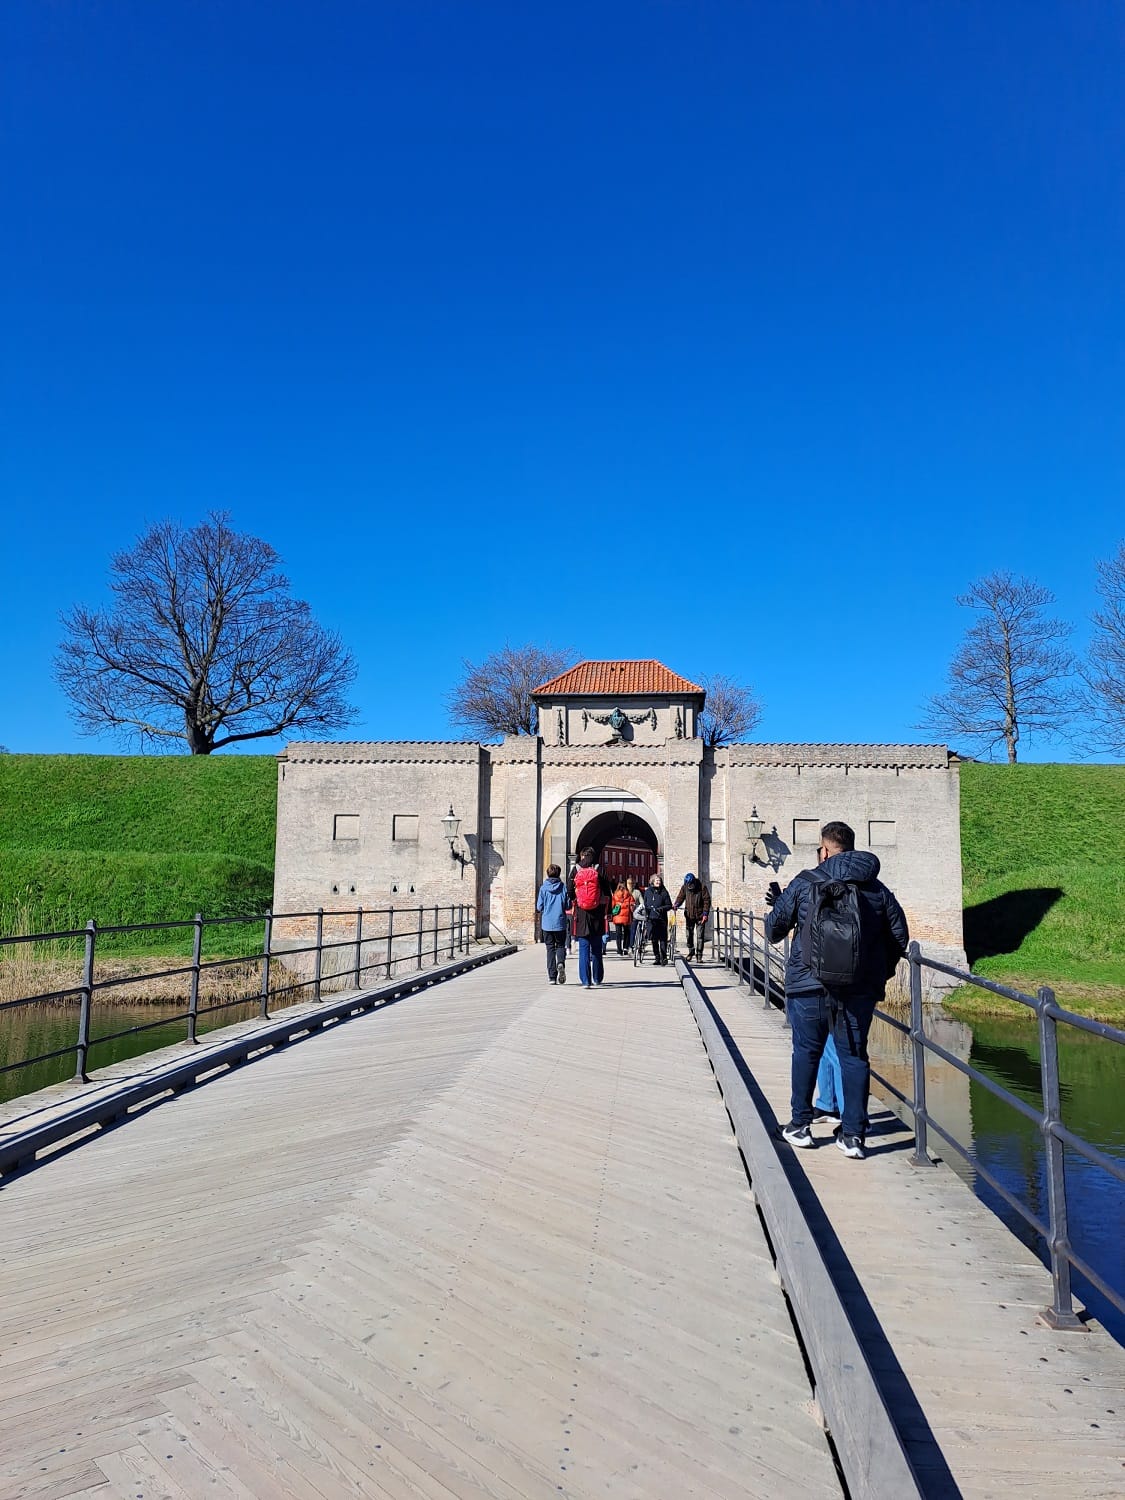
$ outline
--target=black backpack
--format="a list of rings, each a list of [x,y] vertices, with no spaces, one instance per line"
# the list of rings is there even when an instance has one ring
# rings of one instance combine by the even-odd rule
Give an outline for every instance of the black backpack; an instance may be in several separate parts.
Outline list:
[[[870,924],[866,904],[861,898],[856,883],[834,879],[817,870],[809,872],[811,889],[801,936],[803,957],[808,970],[827,988],[848,986],[857,982],[865,968],[870,967],[870,955],[864,953],[865,941],[869,935],[865,930]]]

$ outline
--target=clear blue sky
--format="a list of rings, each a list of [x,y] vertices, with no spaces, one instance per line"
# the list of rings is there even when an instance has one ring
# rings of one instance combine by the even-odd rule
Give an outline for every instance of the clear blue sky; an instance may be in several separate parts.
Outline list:
[[[953,599],[972,577],[1004,565],[1049,585],[1084,639],[1097,562],[1125,536],[1125,109],[1125,13],[1115,4],[614,3],[512,4],[303,0],[7,0],[0,11],[0,234],[1,742],[16,751],[111,750],[74,732],[50,672],[60,609],[104,599],[107,560],[150,522],[223,508],[281,551],[296,590],[351,645],[360,664],[354,737],[444,737],[443,696],[468,658],[526,639],[573,646],[576,657],[656,656],[689,676],[721,671],[753,683],[767,704],[761,739],[907,740],[968,620]]]

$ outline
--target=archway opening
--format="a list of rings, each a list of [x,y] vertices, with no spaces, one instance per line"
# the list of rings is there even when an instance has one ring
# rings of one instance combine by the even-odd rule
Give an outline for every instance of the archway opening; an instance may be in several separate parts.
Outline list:
[[[645,885],[659,866],[657,836],[649,824],[637,814],[621,809],[611,809],[597,815],[582,827],[577,842],[577,852],[586,847],[594,848],[602,871],[615,880],[632,877],[637,884]]]

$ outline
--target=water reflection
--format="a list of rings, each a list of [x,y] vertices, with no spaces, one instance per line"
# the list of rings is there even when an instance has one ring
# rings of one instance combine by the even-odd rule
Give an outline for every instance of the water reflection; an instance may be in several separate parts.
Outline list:
[[[25,1006],[0,1013],[0,1068],[30,1056],[46,1057],[44,1061],[0,1073],[0,1103],[74,1077],[79,1008],[77,1002]],[[95,1007],[91,1024],[91,1044],[88,1067],[92,1071],[186,1040],[185,1003]],[[199,1017],[197,1032],[201,1035],[216,1028],[252,1018],[259,1013],[259,1001],[248,1000]],[[44,1055],[61,1050],[63,1055],[51,1058]],[[127,1033],[107,1039],[112,1033]]]
[[[1048,1210],[1044,1145],[1038,1128],[1009,1105],[941,1059],[926,1056],[927,1107],[936,1121],[975,1156],[1021,1203],[1046,1222]],[[1125,1057],[1117,1045],[1058,1027],[1063,1124],[1104,1151],[1125,1160]],[[928,1015],[927,1030],[932,1039],[1038,1110],[1042,1108],[1037,1027],[1034,1020],[985,1019],[970,1025],[938,1011]],[[1074,1151],[1065,1151],[1070,1238],[1077,1252],[1114,1288],[1125,1293],[1121,1246],[1125,1241],[1125,1188]],[[1043,1258],[1043,1242],[973,1167],[937,1137],[930,1144],[1019,1238]],[[897,1030],[877,1020],[871,1029],[870,1048],[873,1066],[906,1095],[913,1091],[909,1040]],[[1125,1343],[1125,1317],[1076,1271],[1075,1292],[1118,1341]]]

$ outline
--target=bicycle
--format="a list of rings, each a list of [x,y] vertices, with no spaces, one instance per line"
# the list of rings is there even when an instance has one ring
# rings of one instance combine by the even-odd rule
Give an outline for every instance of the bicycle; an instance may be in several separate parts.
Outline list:
[[[644,962],[649,936],[649,923],[647,917],[643,915],[639,918],[633,945],[633,962],[635,967]]]

